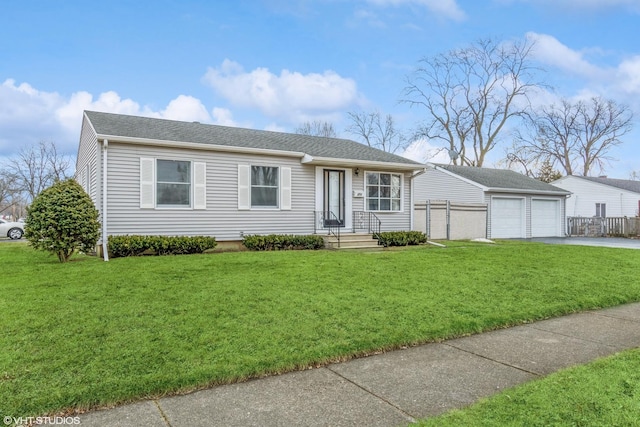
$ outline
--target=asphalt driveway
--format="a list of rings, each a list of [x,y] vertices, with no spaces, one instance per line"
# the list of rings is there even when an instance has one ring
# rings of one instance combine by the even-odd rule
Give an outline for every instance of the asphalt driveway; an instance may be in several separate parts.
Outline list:
[[[633,239],[609,237],[548,237],[546,238],[538,238],[524,239],[522,240],[552,244],[578,245],[591,246],[597,246],[617,248],[640,249],[640,239]]]

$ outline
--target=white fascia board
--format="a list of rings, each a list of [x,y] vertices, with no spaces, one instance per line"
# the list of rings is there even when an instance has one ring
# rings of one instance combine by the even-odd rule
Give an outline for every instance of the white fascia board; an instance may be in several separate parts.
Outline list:
[[[566,196],[572,194],[571,192],[567,191],[558,191],[536,190],[532,190],[504,188],[489,188],[485,191],[493,193],[512,193],[541,195],[545,195]]]
[[[199,150],[229,152],[238,153],[257,154],[301,158],[306,155],[301,152],[296,152],[257,148],[232,146],[199,143],[175,141],[130,137],[124,137],[105,135],[100,134],[98,140],[107,139],[111,142],[128,143],[142,145],[157,146],[179,148],[186,148]]]
[[[379,161],[372,161],[353,159],[327,158],[328,157],[314,157],[305,153],[305,155],[300,162],[304,164],[350,167],[372,168],[399,171],[412,171],[423,170],[424,166],[420,164],[410,164]]]
[[[578,180],[584,184],[592,185],[597,188],[602,188],[616,191],[631,195],[632,198],[640,194],[639,192],[636,192],[605,183],[593,181],[583,178],[585,177],[570,175],[572,176],[567,176],[553,182],[558,182],[569,178]]]

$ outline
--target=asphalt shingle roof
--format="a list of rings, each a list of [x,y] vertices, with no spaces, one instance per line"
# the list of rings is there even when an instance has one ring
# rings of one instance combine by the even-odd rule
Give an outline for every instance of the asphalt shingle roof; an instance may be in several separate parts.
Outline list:
[[[591,177],[579,176],[579,178],[602,184],[608,185],[614,187],[628,191],[640,193],[640,181],[617,179],[601,177]]]
[[[494,189],[524,190],[528,191],[553,192],[568,194],[570,193],[567,191],[549,184],[526,176],[517,172],[511,170],[464,166],[437,164],[435,165],[455,174],[489,188]]]
[[[421,164],[403,157],[382,151],[351,140],[336,138],[329,138],[215,125],[117,114],[89,111],[84,111],[98,135],[117,137],[153,139],[167,141],[274,150],[290,152],[301,152],[315,157],[396,163],[415,165],[419,168]]]

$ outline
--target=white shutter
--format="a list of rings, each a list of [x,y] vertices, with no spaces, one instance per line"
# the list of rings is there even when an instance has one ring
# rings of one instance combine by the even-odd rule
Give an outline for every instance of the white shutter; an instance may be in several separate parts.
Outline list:
[[[238,210],[246,210],[250,209],[250,165],[238,165]]]
[[[155,159],[151,158],[140,158],[140,208],[155,208],[155,199],[154,190],[155,186],[154,177],[154,173]]]
[[[206,163],[202,162],[194,162],[193,166],[194,168],[194,209],[206,209]]]
[[[281,167],[281,184],[280,182],[281,187],[280,189],[281,195],[280,206],[281,210],[291,210],[291,168],[287,167]]]

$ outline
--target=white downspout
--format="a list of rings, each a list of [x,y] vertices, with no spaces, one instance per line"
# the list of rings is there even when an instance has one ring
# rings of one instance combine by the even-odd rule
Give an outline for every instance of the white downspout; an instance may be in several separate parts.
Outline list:
[[[414,178],[423,174],[426,172],[426,168],[410,176],[410,186],[411,184],[410,193],[410,230],[414,230]]]
[[[103,143],[103,157],[102,155],[103,165],[102,170],[103,174],[102,197],[103,195],[102,208],[102,243],[103,257],[104,261],[109,261],[108,252],[107,217],[107,156],[108,140],[104,138]]]

